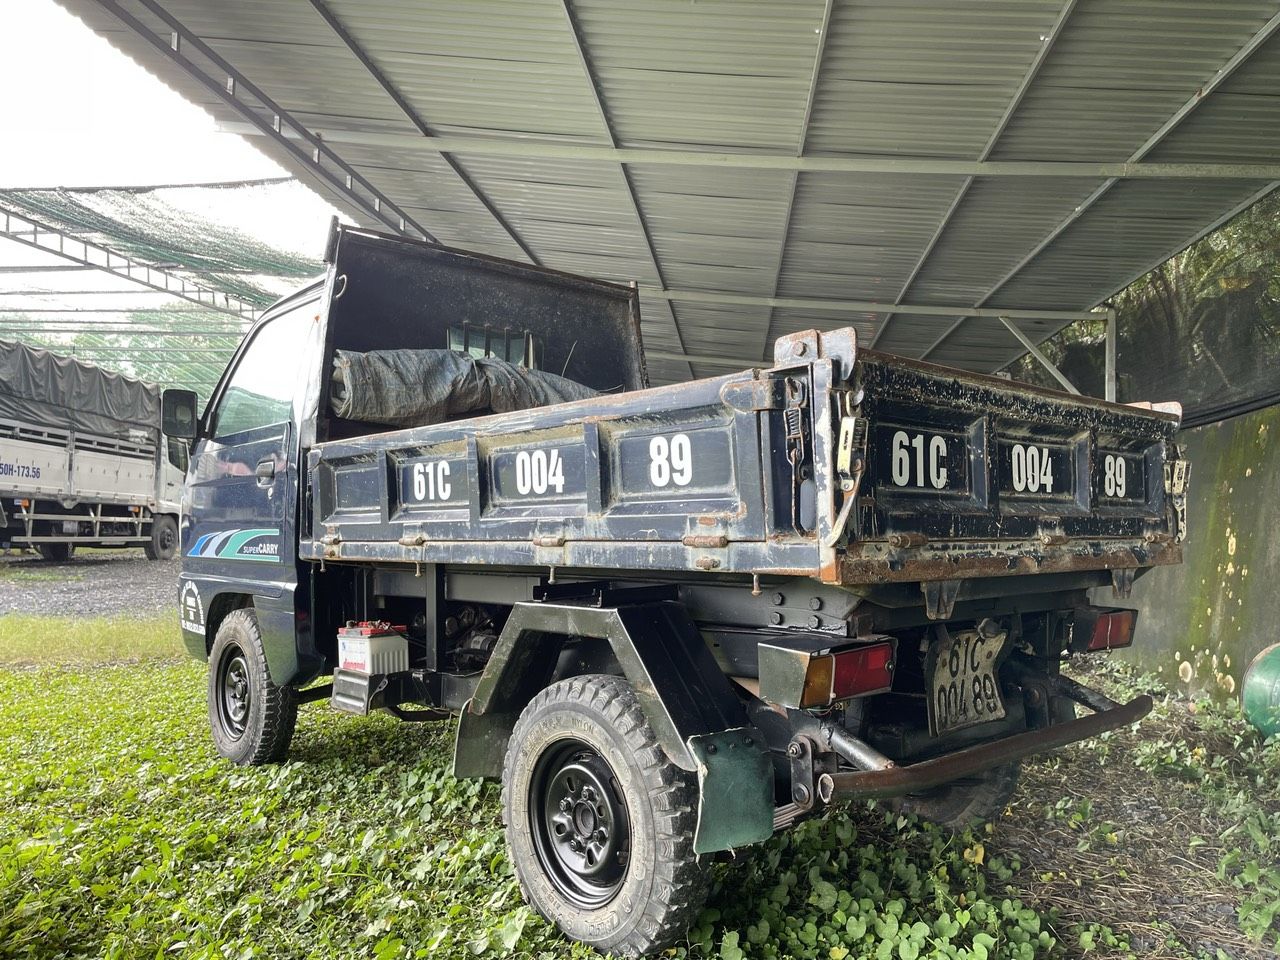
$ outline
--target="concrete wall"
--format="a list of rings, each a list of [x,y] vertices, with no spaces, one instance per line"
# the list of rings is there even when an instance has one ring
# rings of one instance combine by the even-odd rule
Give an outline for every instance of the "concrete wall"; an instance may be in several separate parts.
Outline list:
[[[1225,698],[1237,694],[1244,669],[1259,651],[1280,639],[1280,405],[1216,424],[1185,431],[1180,439],[1192,464],[1188,514],[1189,529],[1182,566],[1155,569],[1134,584],[1133,600],[1141,609],[1134,648],[1122,655],[1166,680],[1173,688]],[[1128,601],[1112,601],[1110,589],[1098,592],[1097,603],[1127,605]]]

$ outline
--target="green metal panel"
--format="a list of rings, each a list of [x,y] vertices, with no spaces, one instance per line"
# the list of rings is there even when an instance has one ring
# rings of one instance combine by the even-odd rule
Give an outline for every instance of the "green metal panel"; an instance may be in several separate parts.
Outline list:
[[[1274,588],[1280,566],[1280,539],[1271,534],[1280,527],[1280,497],[1276,496],[1275,478],[1280,468],[1280,409],[1278,405],[1220,423],[1183,431],[1178,437],[1185,456],[1193,465],[1187,508],[1189,530],[1182,565],[1152,570],[1134,583],[1134,599],[1142,611],[1133,647],[1118,655],[1154,673],[1179,691],[1226,701],[1238,697],[1245,667],[1263,649],[1278,640],[1275,625],[1280,619],[1280,592]],[[1109,588],[1095,598],[1099,604],[1113,603]]]

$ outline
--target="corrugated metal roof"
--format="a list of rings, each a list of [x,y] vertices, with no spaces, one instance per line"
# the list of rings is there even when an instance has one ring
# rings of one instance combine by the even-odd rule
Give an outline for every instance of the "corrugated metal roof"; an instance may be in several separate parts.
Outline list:
[[[60,0],[102,33],[231,126],[273,120],[253,96],[219,97],[200,74],[223,86],[227,74],[194,49],[202,39],[285,112],[282,131],[298,123],[407,216],[443,242],[577,272],[640,282],[651,373],[658,382],[717,372],[724,362],[765,358],[772,338],[801,328],[851,323],[881,348],[983,370],[997,369],[1024,351],[997,319],[912,312],[911,307],[1087,310],[1280,178],[1106,179],[1109,175],[1023,176],[895,170],[893,159],[1276,164],[1280,153],[1280,1],[1266,0],[734,0],[559,0],[221,0]],[[365,224],[383,226],[367,194],[346,195],[341,176],[320,177],[281,141],[262,136],[259,142]],[[877,172],[796,170],[787,158],[883,158]],[[1065,321],[1023,319],[1018,324],[1034,341],[1050,335]],[[695,165],[670,150],[728,154],[717,166]],[[470,145],[446,153],[428,137],[470,137]],[[680,293],[745,296],[746,302],[714,303]],[[529,155],[536,144],[570,147],[554,157]],[[183,60],[165,52],[177,23]],[[769,158],[771,169],[746,168],[737,157]],[[898,312],[868,310],[867,302],[905,305]]]

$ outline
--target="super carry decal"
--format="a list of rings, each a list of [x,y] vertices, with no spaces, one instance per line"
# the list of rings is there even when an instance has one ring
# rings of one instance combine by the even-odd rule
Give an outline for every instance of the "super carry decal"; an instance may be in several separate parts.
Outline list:
[[[188,553],[189,557],[236,559],[273,562],[279,561],[279,544],[280,532],[278,528],[251,528],[247,529],[233,529],[206,534],[197,539]]]

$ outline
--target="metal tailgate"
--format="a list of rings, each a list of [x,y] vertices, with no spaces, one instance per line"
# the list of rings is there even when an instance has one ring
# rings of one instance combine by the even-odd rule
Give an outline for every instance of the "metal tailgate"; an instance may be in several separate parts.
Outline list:
[[[873,353],[860,354],[859,383],[865,394],[862,412],[869,422],[866,475],[859,492],[856,543],[850,542],[845,565],[846,580],[920,579],[1088,568],[1143,566],[1179,560],[1177,512],[1168,495],[1178,417]]]

